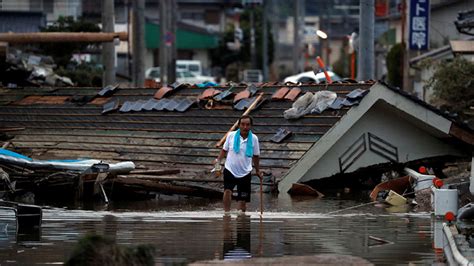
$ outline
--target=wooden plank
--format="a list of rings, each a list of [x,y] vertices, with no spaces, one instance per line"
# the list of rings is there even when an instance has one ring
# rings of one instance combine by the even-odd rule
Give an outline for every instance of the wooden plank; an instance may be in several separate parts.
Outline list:
[[[138,132],[122,130],[113,130],[107,129],[103,130],[97,129],[88,129],[83,130],[79,129],[73,131],[66,129],[54,128],[56,129],[47,129],[49,128],[41,129],[39,128],[29,129],[28,128],[23,131],[15,133],[16,136],[22,136],[20,135],[31,136],[43,135],[60,136],[95,136],[99,137],[103,136],[106,137],[129,138],[133,138],[137,139],[142,138],[149,139],[159,139],[163,138],[174,139],[204,140],[213,139],[211,140],[218,139],[221,135],[218,133],[203,133],[199,132],[191,133],[183,133],[171,135],[169,133],[165,132],[144,131]]]
[[[87,105],[83,106],[67,105],[53,106],[0,106],[0,114],[4,115],[13,114],[48,115],[101,115],[102,107],[96,107]],[[173,112],[157,111],[148,111],[124,113],[111,113],[106,116],[118,116],[122,117],[127,116],[142,117],[155,116],[178,117],[182,117],[185,113],[186,116],[207,117],[229,117],[236,118],[240,117],[241,112],[236,110],[214,110],[200,109],[197,107],[193,107],[184,113]],[[287,109],[277,108],[269,108],[267,109],[260,109],[251,115],[255,118],[268,117],[283,117],[283,111]],[[349,109],[347,108],[342,110],[338,110],[339,115],[335,115],[330,112],[321,114],[309,114],[304,117],[334,117],[341,116]]]
[[[214,141],[198,140],[168,139],[170,138],[156,139],[145,138],[123,137],[110,136],[104,137],[100,136],[66,135],[16,135],[14,141],[16,143],[23,143],[26,145],[31,142],[36,143],[42,143],[46,146],[45,142],[58,143],[63,142],[89,144],[108,144],[120,146],[121,145],[130,146],[139,145],[152,147],[156,146],[163,147],[183,147],[214,148]],[[305,151],[309,149],[312,145],[312,143],[277,143],[261,141],[259,146],[263,150],[282,150]]]
[[[194,157],[190,158],[174,156],[149,156],[141,154],[124,154],[117,158],[122,161],[127,160],[141,162],[165,162],[171,164],[188,164],[209,166],[212,162],[213,157]],[[261,159],[260,162],[261,168],[277,167],[280,168],[289,169],[292,163],[296,162],[296,160],[274,159]]]
[[[165,156],[196,157],[207,157],[212,158],[216,157],[221,149],[213,148],[214,149],[206,148],[179,148],[181,147],[140,146],[136,145],[122,146],[110,144],[92,144],[76,143],[60,142],[62,143],[46,142],[27,143],[21,142],[13,142],[14,146],[18,148],[27,148],[32,149],[36,148],[60,150],[92,152],[102,152],[122,154],[126,153],[131,154],[135,153],[140,154],[147,154],[151,156]],[[261,154],[261,159],[291,159],[298,160],[306,151],[266,151]]]
[[[58,129],[68,129],[75,130],[79,129],[102,130],[118,130],[141,131],[151,131],[175,133],[187,132],[192,133],[196,132],[205,133],[226,133],[226,125],[185,125],[167,125],[165,126],[157,124],[148,124],[144,125],[140,124],[132,124],[112,122],[100,123],[62,123],[64,122],[30,121],[7,121],[3,120],[5,126],[21,126],[33,129],[49,129],[53,130]],[[303,125],[296,127],[288,127],[288,129],[294,133],[316,135],[324,134],[332,125]],[[281,126],[265,126],[255,125],[253,129],[256,135],[263,134],[274,134]]]
[[[474,145],[474,133],[471,131],[464,129],[460,127],[454,123],[451,124],[451,125],[449,134],[471,145]]]
[[[238,119],[240,116],[211,116],[207,114],[202,115],[182,114],[169,115],[171,112],[160,112],[143,114],[141,113],[135,113],[134,115],[122,114],[107,114],[106,116],[98,114],[64,113],[39,113],[32,111],[28,113],[22,112],[16,112],[12,111],[11,113],[0,112],[0,116],[13,120],[24,121],[75,121],[86,122],[93,121],[97,122],[104,121],[115,121],[137,123],[139,122],[148,123],[181,124],[185,123],[190,124],[207,123],[211,120],[214,124],[219,123],[228,123],[234,119]],[[335,124],[342,116],[315,115],[307,116],[297,120],[289,120],[285,119],[282,113],[273,115],[261,116],[253,116],[255,123],[260,125],[277,124],[281,126],[297,126],[307,124]]]
[[[156,176],[171,175],[175,175],[180,173],[181,171],[178,169],[167,169],[163,170],[134,170],[129,173],[129,177],[131,175],[141,175],[146,176],[151,175]]]
[[[102,130],[97,128],[91,129],[76,129],[73,131],[62,128],[55,128],[51,129],[45,128],[32,128],[16,133],[16,135],[34,136],[39,135],[45,135],[58,136],[62,135],[69,136],[101,136],[125,138],[143,138],[166,139],[176,139],[199,140],[218,140],[222,135],[218,132],[209,133],[207,132],[192,132],[194,133],[179,132],[179,134],[169,134],[168,132],[146,131],[115,130]],[[290,137],[289,142],[294,143],[315,143],[324,133],[312,132],[309,134],[302,133],[294,134]],[[269,133],[265,133],[259,132],[258,135],[261,142],[269,141],[274,134],[273,132]]]
[[[182,185],[178,185],[167,183],[141,179],[135,178],[122,177],[114,179],[114,185],[119,185],[132,187],[141,188],[147,191],[154,191],[163,193],[176,194],[181,194],[185,195],[198,196],[217,198],[221,198],[223,193],[222,191],[216,189],[208,188],[201,188],[189,186]]]

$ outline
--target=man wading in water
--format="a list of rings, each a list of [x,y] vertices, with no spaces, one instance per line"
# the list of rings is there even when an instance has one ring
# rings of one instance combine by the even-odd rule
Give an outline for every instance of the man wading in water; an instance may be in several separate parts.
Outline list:
[[[250,202],[252,162],[256,172],[256,174],[261,180],[262,176],[259,166],[259,160],[260,150],[258,137],[252,133],[251,128],[253,124],[253,120],[250,116],[246,115],[240,118],[238,122],[239,130],[230,132],[227,136],[223,148],[214,163],[219,163],[226,156],[224,175],[224,190],[223,203],[225,212],[229,212],[231,207],[232,191],[236,185],[238,193],[236,198],[239,203],[239,208],[242,212],[246,212],[246,202]]]

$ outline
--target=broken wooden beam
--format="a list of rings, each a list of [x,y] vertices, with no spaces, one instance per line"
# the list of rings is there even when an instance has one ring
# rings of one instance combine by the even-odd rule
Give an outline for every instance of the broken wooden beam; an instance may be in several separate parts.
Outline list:
[[[164,170],[134,170],[129,173],[131,175],[160,175],[158,176],[164,175],[168,175],[179,174],[181,171],[178,169],[166,169]]]
[[[137,178],[123,177],[118,177],[113,181],[114,186],[120,185],[126,187],[138,189],[142,189],[148,192],[156,192],[166,194],[179,194],[184,195],[197,196],[209,198],[221,198],[224,192],[219,189],[199,187],[188,185],[177,185],[166,182],[159,182],[141,179]]]
[[[0,33],[0,42],[17,43],[27,43],[60,42],[89,42],[87,43],[96,42],[111,42],[115,40],[113,39],[118,39],[122,41],[128,41],[128,32],[113,32],[109,33],[101,32],[39,32],[37,33]]]

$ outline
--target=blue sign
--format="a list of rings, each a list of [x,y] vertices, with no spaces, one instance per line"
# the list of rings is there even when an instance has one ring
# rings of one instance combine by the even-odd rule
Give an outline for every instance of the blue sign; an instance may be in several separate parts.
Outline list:
[[[429,0],[410,0],[409,31],[409,48],[412,50],[427,50],[429,47],[429,24],[430,8],[430,4]]]

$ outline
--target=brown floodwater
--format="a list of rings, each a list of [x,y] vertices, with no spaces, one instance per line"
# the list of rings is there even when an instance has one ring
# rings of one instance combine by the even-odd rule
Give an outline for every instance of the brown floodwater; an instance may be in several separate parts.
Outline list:
[[[59,264],[65,261],[71,253],[78,239],[90,233],[106,236],[120,245],[127,246],[149,244],[155,248],[155,261],[167,264],[184,264],[201,260],[243,259],[251,257],[273,257],[297,255],[340,254],[359,256],[375,264],[429,264],[438,263],[444,259],[432,249],[433,237],[431,216],[427,213],[413,213],[407,208],[385,208],[380,206],[368,205],[331,214],[329,212],[362,204],[368,201],[351,198],[293,198],[280,194],[280,196],[264,195],[264,214],[260,219],[258,195],[254,194],[245,216],[233,211],[230,216],[224,216],[220,201],[182,197],[178,198],[168,197],[138,202],[114,202],[108,205],[101,204],[76,206],[50,203],[43,213],[43,223],[39,233],[17,235],[13,213],[6,211],[0,212],[0,265],[11,263],[27,265],[36,264]]]

